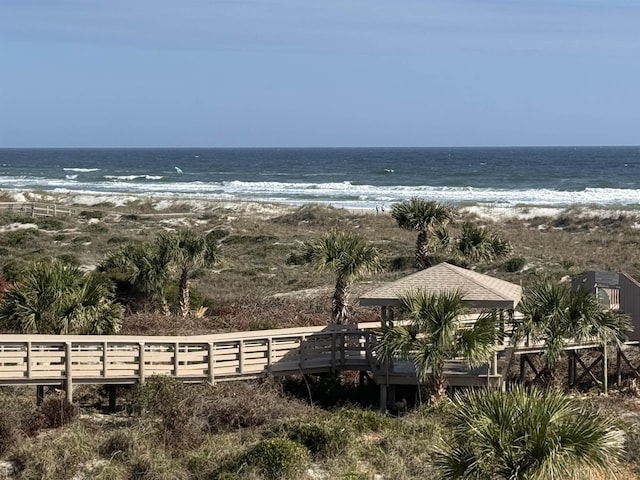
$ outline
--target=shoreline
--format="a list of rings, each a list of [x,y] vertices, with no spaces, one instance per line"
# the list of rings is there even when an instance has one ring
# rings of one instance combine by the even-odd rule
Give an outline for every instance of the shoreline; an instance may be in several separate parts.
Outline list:
[[[204,213],[210,209],[224,209],[235,210],[249,215],[253,214],[265,217],[274,217],[297,209],[304,205],[314,205],[345,210],[354,214],[389,215],[391,205],[385,205],[385,209],[358,208],[332,205],[328,203],[309,202],[305,203],[295,203],[271,201],[210,199],[198,197],[163,195],[105,193],[30,191],[0,190],[0,196],[3,202],[30,203],[52,203],[69,207],[85,207],[132,208],[144,206],[147,214],[156,214]],[[516,205],[480,204],[456,206],[464,214],[474,215],[483,220],[491,220],[497,222],[512,220],[528,220],[538,217],[556,218],[562,215],[570,214],[578,218],[608,218],[624,216],[640,219],[640,207],[614,208],[608,206],[576,204],[569,206],[520,204]],[[181,212],[179,207],[184,207],[187,211]]]

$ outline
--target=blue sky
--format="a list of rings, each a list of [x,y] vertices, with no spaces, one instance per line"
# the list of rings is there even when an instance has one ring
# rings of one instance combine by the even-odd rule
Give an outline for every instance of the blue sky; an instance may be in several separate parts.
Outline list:
[[[470,1],[283,0],[0,0],[0,147],[93,146],[397,146],[598,145],[640,145],[640,0],[553,0]]]

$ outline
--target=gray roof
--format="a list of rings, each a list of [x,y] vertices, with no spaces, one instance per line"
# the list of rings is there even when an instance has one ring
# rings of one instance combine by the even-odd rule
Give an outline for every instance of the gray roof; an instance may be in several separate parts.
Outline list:
[[[433,267],[418,272],[370,291],[360,297],[360,305],[369,305],[392,306],[399,304],[398,296],[413,291],[420,290],[425,291],[429,294],[435,294],[447,291],[460,291],[463,295],[463,299],[469,307],[515,309],[522,295],[522,288],[518,285],[446,263],[441,263]]]
[[[595,288],[597,286],[614,288],[619,287],[620,280],[619,279],[619,273],[615,272],[593,271],[588,271],[579,277],[573,280],[572,285],[574,289],[576,288],[583,287],[590,290]]]

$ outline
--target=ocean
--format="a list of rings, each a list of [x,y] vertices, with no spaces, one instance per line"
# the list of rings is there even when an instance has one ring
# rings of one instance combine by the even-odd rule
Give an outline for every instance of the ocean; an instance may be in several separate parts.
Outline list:
[[[384,208],[395,202],[417,197],[460,205],[518,206],[523,205],[566,207],[574,205],[590,205],[608,208],[640,208],[640,147],[503,147],[499,148],[188,148],[173,149],[145,148],[127,149],[0,149],[0,189],[15,191],[41,191],[106,195],[138,195],[176,198],[180,197],[273,202],[293,204],[316,203],[356,209]]]

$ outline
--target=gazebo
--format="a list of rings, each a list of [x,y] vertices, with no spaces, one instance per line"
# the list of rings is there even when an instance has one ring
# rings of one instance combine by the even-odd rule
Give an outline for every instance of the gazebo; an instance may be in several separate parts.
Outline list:
[[[511,317],[522,296],[521,286],[470,270],[446,263],[441,263],[435,266],[410,275],[367,292],[359,298],[362,306],[380,306],[382,322],[393,322],[394,308],[400,304],[399,297],[409,292],[421,290],[431,294],[456,291],[461,293],[465,304],[472,310],[492,310],[497,312],[500,319],[504,321],[504,313]],[[445,373],[451,386],[460,386],[464,387],[490,385],[503,388],[503,375],[498,372],[498,354],[497,349],[488,364],[473,369],[454,361],[447,362]],[[389,393],[391,396],[391,403],[395,402],[395,386],[403,384],[416,384],[415,368],[405,362],[393,362],[376,373],[380,386],[380,402],[381,410],[385,411]]]
[[[382,310],[382,317],[384,321],[393,320],[393,307],[398,306],[400,296],[412,291],[421,290],[431,294],[449,291],[459,291],[463,296],[463,300],[470,309],[492,309],[513,312],[522,297],[522,287],[518,285],[444,262],[369,291],[360,297],[360,304],[364,306],[380,306]]]

